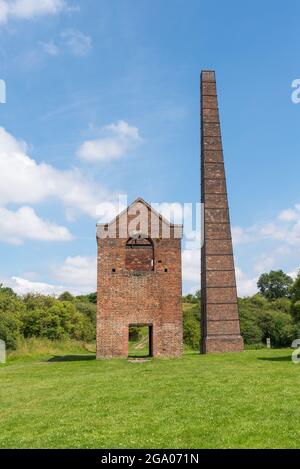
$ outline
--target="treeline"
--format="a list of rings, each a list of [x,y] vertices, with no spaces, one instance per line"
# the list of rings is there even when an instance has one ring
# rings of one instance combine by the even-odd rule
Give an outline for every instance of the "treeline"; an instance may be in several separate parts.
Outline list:
[[[24,338],[39,337],[54,340],[63,340],[70,339],[91,342],[95,340],[96,306],[96,294],[74,297],[70,293],[66,292],[57,298],[50,296],[35,294],[30,294],[20,297],[10,288],[6,288],[0,285],[0,339],[4,340],[8,349],[16,349],[18,344],[19,339]]]
[[[22,338],[40,337],[52,340],[65,340],[70,339],[88,342],[94,342],[96,333],[96,292],[88,295],[73,296],[67,291],[57,298],[38,294],[28,294],[20,297],[12,289],[0,286],[0,339],[4,340],[9,349],[15,349]],[[294,339],[300,337],[300,274],[295,281],[281,271],[272,271],[262,275],[258,282],[259,293],[250,297],[239,299],[239,304],[241,331],[246,345],[256,347],[264,346],[266,339],[270,338],[273,347],[279,347],[290,346]],[[199,290],[195,295],[187,295],[183,297],[183,320],[184,342],[187,347],[194,349],[199,349],[200,335],[200,300],[201,294]]]
[[[250,297],[242,298],[238,300],[239,306],[241,333],[247,346],[256,348],[265,346],[267,337],[271,339],[271,345],[274,347],[280,347],[291,346],[293,340],[300,337],[300,273],[295,281],[281,270],[262,274],[259,279],[257,284],[259,293]],[[184,334],[184,343],[192,349],[198,349],[200,340],[200,308],[199,304],[200,298],[200,291],[193,295],[188,295],[183,298]]]

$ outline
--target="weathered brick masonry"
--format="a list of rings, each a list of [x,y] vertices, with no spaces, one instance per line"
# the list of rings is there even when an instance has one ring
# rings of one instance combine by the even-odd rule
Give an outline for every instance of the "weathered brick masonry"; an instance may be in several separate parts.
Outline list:
[[[201,196],[204,207],[204,218],[203,243],[201,251],[201,301],[202,323],[202,339],[201,343],[202,353],[243,351],[243,340],[240,334],[240,329],[236,285],[229,213],[220,126],[215,75],[214,71],[203,71],[201,75]]]
[[[97,289],[98,293],[97,316],[97,358],[122,357],[128,357],[128,345],[129,325],[147,325],[152,326],[152,356],[180,356],[182,352],[181,269],[181,248],[182,226],[170,224],[141,199],[138,199],[108,225],[97,224],[98,262]],[[102,236],[107,230],[107,237]]]

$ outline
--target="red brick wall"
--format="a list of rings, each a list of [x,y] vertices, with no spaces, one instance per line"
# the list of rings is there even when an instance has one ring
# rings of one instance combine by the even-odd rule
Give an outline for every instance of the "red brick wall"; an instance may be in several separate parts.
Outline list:
[[[201,194],[204,207],[204,238],[201,253],[201,293],[202,353],[216,352],[243,351],[243,340],[240,334],[240,329],[234,264],[225,173],[222,146],[216,89],[215,74],[211,71],[206,71],[201,74]]]
[[[98,294],[97,317],[97,358],[114,357],[128,357],[128,329],[130,324],[145,324],[153,326],[153,356],[180,356],[182,351],[181,270],[181,239],[160,239],[153,239],[154,259],[154,270],[141,271],[139,265],[136,271],[128,270],[126,263],[126,257],[130,248],[126,248],[127,239],[114,238],[98,239],[98,267],[97,284]],[[140,249],[132,249],[138,252]]]
[[[154,252],[153,245],[148,242],[148,244],[144,243],[145,244],[139,243],[140,244],[127,243],[126,247],[125,268],[131,271],[146,271],[153,270],[154,262]]]

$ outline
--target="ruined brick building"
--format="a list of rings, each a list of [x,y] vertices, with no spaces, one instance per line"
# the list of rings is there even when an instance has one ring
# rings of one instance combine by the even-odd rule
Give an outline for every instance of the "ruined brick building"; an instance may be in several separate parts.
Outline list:
[[[97,319],[97,357],[128,357],[128,348],[129,326],[149,326],[149,340],[150,356],[179,356],[182,352],[181,269],[181,249],[182,225],[175,225],[170,223],[155,211],[142,199],[138,199],[110,223],[97,225],[98,265],[97,288],[98,292]],[[201,75],[201,198],[203,210],[203,236],[201,252],[201,353],[243,351],[243,342],[240,330],[236,283],[225,173],[216,87],[215,73],[211,71],[203,71]]]
[[[171,224],[154,210],[142,199],[138,199],[110,223],[97,225],[98,261],[98,269],[97,346],[97,358],[120,357],[128,357],[129,326],[149,326],[150,356],[181,356],[182,350],[181,268],[181,248],[182,226]]]

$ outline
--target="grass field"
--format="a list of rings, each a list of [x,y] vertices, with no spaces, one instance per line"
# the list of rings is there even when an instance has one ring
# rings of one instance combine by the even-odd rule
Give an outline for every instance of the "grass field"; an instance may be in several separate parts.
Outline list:
[[[159,447],[172,448],[295,448],[300,446],[299,409],[300,367],[291,363],[291,350],[258,350],[235,354],[201,356],[196,353],[186,353],[182,359],[158,359],[140,363],[132,363],[121,359],[96,361],[94,354],[85,350],[79,345],[70,345],[65,349],[54,344],[47,354],[42,348],[35,356],[30,348],[20,358],[16,354],[9,357],[8,363],[0,366],[0,448],[127,448]]]

